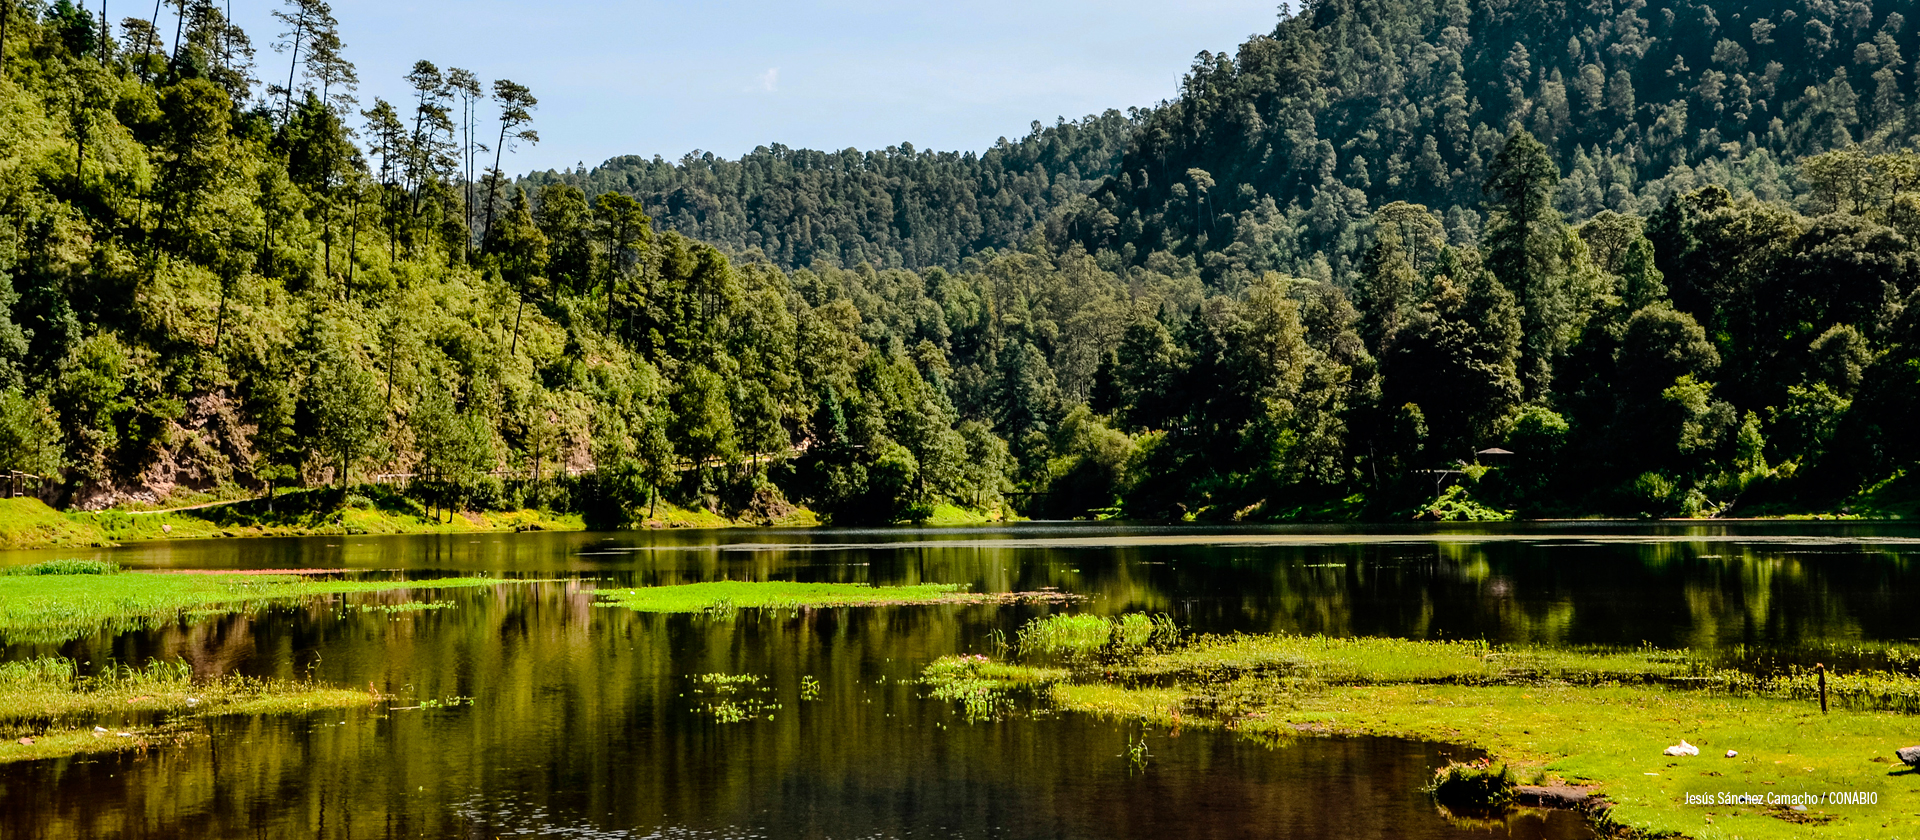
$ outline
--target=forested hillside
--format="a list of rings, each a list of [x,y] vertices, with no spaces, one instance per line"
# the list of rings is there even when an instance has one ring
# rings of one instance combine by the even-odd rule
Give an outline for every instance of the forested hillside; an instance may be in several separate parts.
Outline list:
[[[779,145],[761,147],[735,161],[700,152],[675,160],[618,157],[590,170],[533,173],[525,180],[533,186],[565,182],[593,195],[612,190],[637,198],[661,226],[739,253],[751,250],[784,267],[808,267],[818,261],[848,266],[866,263],[881,267],[955,267],[964,257],[985,249],[1013,247],[1118,172],[1121,156],[1143,113],[1135,109],[1125,116],[1117,111],[1047,126],[1035,121],[1025,139],[1000,142],[984,153],[917,151],[910,142],[876,152],[795,150]]]
[[[585,511],[594,525],[634,524],[659,500],[767,519],[799,502],[840,523],[921,519],[943,505],[985,510],[1010,497],[1028,515],[1252,520],[1561,514],[1655,515],[1888,509],[1920,449],[1904,431],[1920,397],[1919,157],[1905,150],[1904,20],[1888,9],[1751,9],[1596,4],[1576,13],[1510,6],[1317,4],[1228,60],[1204,56],[1181,99],[1148,112],[1057,125],[983,154],[763,152],[744,161],[618,162],[595,171],[506,178],[514,150],[539,141],[535,91],[420,61],[406,103],[355,102],[356,74],[322,0],[290,0],[276,58],[258,57],[209,0],[189,0],[174,28],[129,18],[111,32],[81,8],[6,0],[0,93],[0,468],[46,476],[45,497],[75,507],[402,479],[414,500],[441,510],[533,505]],[[1705,73],[1723,73],[1717,102],[1773,78],[1742,118],[1769,126],[1749,143],[1692,114]],[[1567,100],[1568,62],[1599,67],[1600,98]],[[1892,81],[1884,94],[1840,108],[1853,73]],[[1822,30],[1856,48],[1803,43]],[[1528,45],[1560,31],[1559,54]]]

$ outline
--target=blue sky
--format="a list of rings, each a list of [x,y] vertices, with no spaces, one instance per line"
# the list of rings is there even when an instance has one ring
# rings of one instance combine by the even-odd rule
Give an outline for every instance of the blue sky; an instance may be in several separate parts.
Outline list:
[[[363,102],[378,94],[398,104],[406,93],[401,78],[417,58],[472,69],[485,80],[505,77],[529,86],[540,100],[535,126],[543,142],[517,154],[508,171],[592,165],[619,154],[659,154],[672,159],[696,148],[731,157],[771,142],[811,148],[881,148],[907,141],[920,148],[981,150],[999,138],[1025,135],[1030,122],[1151,104],[1176,94],[1180,76],[1199,50],[1232,50],[1249,35],[1271,31],[1278,17],[1278,0],[1107,0],[987,0],[964,4],[839,0],[828,2],[589,0],[422,2],[415,0],[332,0],[348,56],[360,69]],[[259,48],[260,76],[285,78],[285,57],[268,49],[281,28],[267,14],[278,2],[233,0],[234,15]],[[111,12],[115,20],[135,12],[122,0]]]

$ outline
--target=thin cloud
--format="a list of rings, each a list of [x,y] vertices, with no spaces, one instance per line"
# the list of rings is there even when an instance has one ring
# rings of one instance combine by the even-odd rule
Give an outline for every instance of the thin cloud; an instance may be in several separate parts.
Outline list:
[[[768,69],[758,78],[758,89],[763,92],[770,93],[777,91],[779,68],[774,67]]]

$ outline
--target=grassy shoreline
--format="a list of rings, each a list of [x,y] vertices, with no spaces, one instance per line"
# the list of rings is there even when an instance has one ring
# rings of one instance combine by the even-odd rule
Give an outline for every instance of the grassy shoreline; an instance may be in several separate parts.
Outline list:
[[[579,531],[587,529],[581,515],[530,508],[507,511],[469,511],[433,516],[409,499],[391,494],[364,495],[325,489],[284,494],[275,498],[275,511],[269,513],[264,498],[217,503],[205,507],[175,510],[59,511],[36,499],[0,499],[0,551],[74,546],[103,547],[125,542],[238,538],[493,533],[536,531]],[[661,504],[637,528],[642,530],[762,527],[812,527],[820,525],[818,517],[804,507],[775,522],[730,519],[711,512]]]
[[[1055,662],[1019,664],[976,657],[945,657],[924,672],[935,696],[964,701],[969,715],[1004,706],[1007,692],[1024,692],[1046,706],[1164,728],[1219,728],[1264,741],[1319,735],[1362,734],[1444,742],[1477,749],[1512,767],[1522,782],[1596,786],[1612,805],[1605,827],[1625,836],[1719,838],[1831,837],[1880,838],[1920,834],[1920,774],[1901,765],[1893,751],[1920,741],[1912,710],[1920,696],[1920,677],[1886,671],[1839,674],[1828,680],[1832,712],[1821,713],[1812,674],[1797,673],[1766,679],[1714,667],[1683,652],[1651,650],[1600,652],[1489,649],[1485,644],[1284,636],[1229,636],[1133,650],[1116,641],[1067,655],[1063,672]],[[1825,793],[1856,790],[1878,796],[1878,805],[1813,804],[1801,812],[1784,805],[1720,805],[1717,794]],[[1662,751],[1684,740],[1700,748],[1698,756],[1669,757]],[[1708,795],[1710,804],[1688,804],[1687,794]]]

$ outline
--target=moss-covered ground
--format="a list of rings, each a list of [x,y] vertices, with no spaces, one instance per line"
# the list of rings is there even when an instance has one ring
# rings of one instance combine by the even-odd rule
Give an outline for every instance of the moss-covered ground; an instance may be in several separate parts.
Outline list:
[[[1595,785],[1612,803],[1607,827],[1625,835],[1709,838],[1884,838],[1920,836],[1920,776],[1894,759],[1895,750],[1920,742],[1920,718],[1911,715],[1920,681],[1902,670],[1835,674],[1828,681],[1830,712],[1821,713],[1815,675],[1795,671],[1761,678],[1676,651],[1502,650],[1480,644],[1286,636],[1207,637],[1131,652],[1116,643],[1097,659],[1070,662],[1070,671],[975,659],[944,660],[926,671],[935,694],[965,703],[969,714],[996,706],[996,691],[1023,686],[1057,709],[1128,719],[1165,727],[1224,727],[1261,740],[1328,734],[1365,734],[1437,741],[1476,748],[1513,767],[1522,781]],[[1674,757],[1662,753],[1683,740],[1699,748],[1699,755]],[[1767,798],[1813,794],[1804,811]],[[1730,804],[1722,795],[1758,797],[1755,804]],[[1862,795],[1856,805],[1839,801],[1839,791]]]

